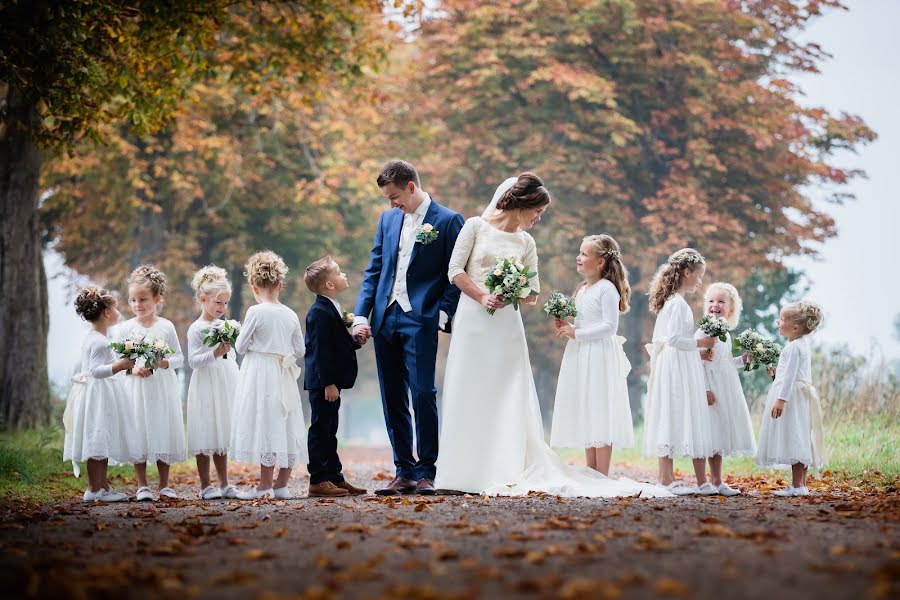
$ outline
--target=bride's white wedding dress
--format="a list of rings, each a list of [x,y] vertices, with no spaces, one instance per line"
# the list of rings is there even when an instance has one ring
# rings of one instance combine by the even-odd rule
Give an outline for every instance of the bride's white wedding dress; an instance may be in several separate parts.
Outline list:
[[[566,465],[545,442],[540,411],[521,314],[509,305],[490,316],[482,305],[463,294],[458,305],[445,373],[442,401],[440,447],[435,488],[491,495],[515,496],[535,491],[564,496],[614,497],[640,494],[645,497],[672,495],[662,487],[626,479],[612,479],[586,467]],[[499,256],[515,256],[537,272],[537,257],[534,239],[526,232],[505,232],[495,228],[482,218],[476,217],[468,220],[459,235],[449,265],[449,279],[464,272],[485,291],[484,277]],[[539,283],[536,276],[531,284],[538,289]]]

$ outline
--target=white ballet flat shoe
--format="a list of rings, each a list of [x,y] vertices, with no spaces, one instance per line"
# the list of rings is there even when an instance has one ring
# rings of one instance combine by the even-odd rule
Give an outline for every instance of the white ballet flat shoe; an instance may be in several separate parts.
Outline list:
[[[791,497],[795,495],[795,488],[791,487],[787,487],[787,488],[773,492],[773,495],[779,497]]]
[[[294,498],[293,494],[290,491],[287,486],[279,488],[273,488],[275,498],[285,500]]]
[[[730,487],[727,483],[723,482],[718,487],[718,493],[723,496],[730,497],[742,494],[740,490]]]
[[[83,495],[83,502],[87,503],[91,503],[98,502],[106,490],[101,489],[95,492],[90,491],[90,489],[86,489]]]
[[[126,494],[114,491],[110,489],[103,489],[99,498],[98,501],[101,502],[109,503],[126,501],[129,498]]]
[[[169,487],[164,487],[159,492],[159,496],[164,497],[170,499],[178,499],[178,495],[173,489]]]
[[[793,496],[798,497],[808,496],[811,494],[810,493],[807,487],[803,486],[803,487],[794,488],[794,491]]]
[[[274,497],[274,490],[271,488],[264,490],[259,490],[255,487],[254,487],[247,491],[238,491],[236,498],[242,500],[252,500],[259,499],[265,496]]]
[[[714,486],[708,482],[704,482],[697,490],[697,494],[703,496],[711,496],[719,494],[718,488]]]
[[[691,486],[686,486],[678,482],[674,482],[665,487],[668,491],[675,495],[682,496],[693,495],[698,493],[698,488]]]
[[[198,496],[200,500],[209,500],[218,499],[222,498],[222,492],[217,488],[211,485],[201,491]]]
[[[237,488],[230,484],[223,488],[220,488],[221,498],[228,499],[233,499],[237,498],[239,492]]]
[[[135,497],[136,501],[153,501],[154,497],[151,490],[148,486],[143,486],[137,489]]]

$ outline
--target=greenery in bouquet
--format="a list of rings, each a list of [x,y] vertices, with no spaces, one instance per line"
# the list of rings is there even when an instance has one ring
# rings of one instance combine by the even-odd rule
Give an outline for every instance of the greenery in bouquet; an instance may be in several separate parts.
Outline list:
[[[529,286],[529,281],[538,274],[514,257],[503,258],[498,257],[497,262],[488,273],[484,280],[489,293],[501,296],[504,300],[504,306],[511,304],[517,311],[519,302],[531,296],[536,296],[538,292]],[[491,316],[497,311],[488,308],[488,312]]]

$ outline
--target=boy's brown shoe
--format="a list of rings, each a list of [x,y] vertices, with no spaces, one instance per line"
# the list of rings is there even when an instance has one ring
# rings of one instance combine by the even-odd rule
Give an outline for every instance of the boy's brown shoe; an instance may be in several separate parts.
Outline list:
[[[348,490],[339,487],[329,481],[325,481],[317,484],[311,484],[309,487],[308,497],[340,497],[349,495]]]

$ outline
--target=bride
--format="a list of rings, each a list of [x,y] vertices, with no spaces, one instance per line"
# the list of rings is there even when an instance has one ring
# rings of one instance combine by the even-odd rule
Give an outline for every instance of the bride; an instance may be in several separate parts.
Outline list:
[[[449,264],[448,277],[462,292],[456,314],[444,379],[439,452],[435,488],[491,495],[522,495],[534,490],[562,496],[612,497],[633,495],[670,496],[664,488],[627,479],[612,479],[585,467],[565,465],[544,441],[542,420],[520,311],[504,305],[501,297],[489,293],[482,280],[498,258],[514,256],[537,273],[537,254],[534,240],[526,231],[538,222],[552,200],[540,177],[528,172],[508,179],[499,186],[483,216],[468,219],[458,237]],[[530,281],[531,288],[540,290],[537,276]],[[525,303],[535,304],[536,296]]]

